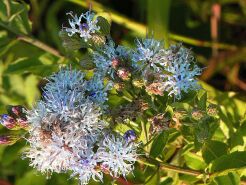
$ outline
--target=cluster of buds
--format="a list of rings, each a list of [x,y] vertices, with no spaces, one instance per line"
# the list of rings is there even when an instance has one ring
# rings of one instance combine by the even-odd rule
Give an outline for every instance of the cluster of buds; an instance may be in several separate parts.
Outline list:
[[[198,120],[199,120],[205,116],[205,113],[203,111],[196,109],[192,111],[191,115],[193,119]]]
[[[9,114],[2,114],[0,118],[0,123],[5,127],[8,129],[13,130],[24,129],[28,129],[28,124],[27,119],[25,113],[25,108],[19,105],[15,106],[9,106],[7,109]]]
[[[218,110],[216,105],[210,104],[207,109],[207,114],[210,116],[214,116],[218,115]]]

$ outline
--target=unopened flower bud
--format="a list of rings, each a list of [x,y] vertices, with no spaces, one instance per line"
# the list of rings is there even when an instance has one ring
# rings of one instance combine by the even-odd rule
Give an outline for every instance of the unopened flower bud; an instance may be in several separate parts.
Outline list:
[[[134,79],[133,82],[132,82],[135,87],[141,88],[145,85],[144,84],[143,80],[139,79]]]
[[[27,130],[29,129],[29,125],[27,119],[25,118],[17,118],[17,120],[16,120],[19,126],[24,129]]]
[[[0,138],[0,145],[11,145],[15,143],[19,138],[17,136],[11,135],[1,135]]]
[[[123,68],[122,68],[118,70],[117,73],[120,78],[125,81],[129,80],[131,75],[129,71],[127,69]]]
[[[164,130],[168,130],[170,126],[170,122],[171,122],[169,118],[165,117],[164,114],[159,114],[153,117],[154,118],[149,118],[148,120],[151,124],[150,131],[151,129],[151,133],[159,133]]]
[[[9,129],[15,130],[19,129],[19,128],[18,124],[14,118],[6,114],[2,114],[4,115],[1,115],[0,119],[0,123],[5,127]]]
[[[151,94],[163,96],[163,93],[162,84],[158,82],[154,83],[153,83],[147,86],[146,85],[146,90],[148,94],[153,95]]]
[[[11,105],[7,107],[8,113],[15,118],[20,117],[25,117],[25,108],[24,107],[20,105],[12,106]]]
[[[194,110],[191,114],[193,119],[198,120],[200,120],[204,115],[204,113],[202,111],[198,110]]]
[[[214,105],[209,105],[207,109],[207,114],[210,116],[216,116],[218,113],[217,107]]]
[[[117,69],[120,63],[121,62],[117,59],[115,57],[112,61],[112,68]]]
[[[122,83],[114,83],[114,88],[118,91],[120,91],[124,89],[124,84]]]
[[[129,130],[125,132],[123,136],[124,138],[127,142],[128,143],[136,140],[137,137],[134,131],[133,130]]]

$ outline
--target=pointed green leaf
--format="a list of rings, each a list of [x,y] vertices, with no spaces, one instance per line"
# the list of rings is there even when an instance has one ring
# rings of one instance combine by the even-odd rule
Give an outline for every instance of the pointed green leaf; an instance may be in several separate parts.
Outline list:
[[[228,150],[228,146],[226,144],[219,141],[212,140],[208,142],[203,146],[202,151],[202,155],[206,163],[208,164],[212,161],[218,158],[223,155],[227,154]]]
[[[105,36],[110,34],[110,28],[111,26],[107,19],[103,18],[105,17],[99,16],[97,18],[98,23],[97,24],[100,28],[100,30],[101,34],[105,35]]]
[[[230,169],[232,169],[246,167],[246,151],[242,151],[238,152],[234,152],[228,155],[224,155],[220,157],[212,162],[211,171],[212,172],[216,172],[225,170]]]
[[[169,135],[167,131],[163,131],[163,132],[159,134],[155,140],[154,140],[152,145],[151,147],[150,154],[152,157],[156,157],[162,153],[166,144],[168,139],[168,135]]]

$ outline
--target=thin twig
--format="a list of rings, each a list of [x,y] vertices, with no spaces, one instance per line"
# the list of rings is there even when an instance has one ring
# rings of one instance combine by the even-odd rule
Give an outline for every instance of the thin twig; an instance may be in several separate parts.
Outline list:
[[[22,36],[17,36],[17,38],[18,40],[26,42],[35,46],[54,55],[55,56],[60,57],[58,58],[63,58],[65,57],[61,55],[59,51],[53,48],[38,40],[33,38],[31,38],[27,36],[21,35]]]

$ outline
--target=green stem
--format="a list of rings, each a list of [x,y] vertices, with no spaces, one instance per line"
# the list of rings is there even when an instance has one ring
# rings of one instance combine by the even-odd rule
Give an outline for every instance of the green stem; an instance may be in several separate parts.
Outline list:
[[[64,58],[57,50],[51,47],[36,39],[28,37],[29,36],[20,35],[22,36],[18,36],[17,39],[21,41],[23,41],[27,43],[31,44],[39,48],[52,54],[55,56],[59,57],[60,58]]]
[[[168,170],[175,172],[189,175],[194,176],[199,176],[203,174],[203,173],[199,171],[193,170],[182,168],[177,166],[164,163],[161,163],[160,166],[161,169]]]

